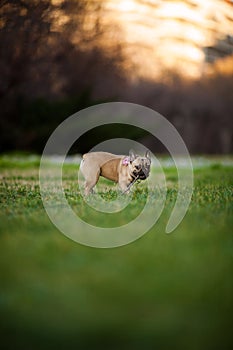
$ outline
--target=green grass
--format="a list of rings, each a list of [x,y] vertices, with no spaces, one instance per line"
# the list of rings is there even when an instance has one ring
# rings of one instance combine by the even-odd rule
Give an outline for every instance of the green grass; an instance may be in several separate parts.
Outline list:
[[[66,238],[52,225],[45,212],[41,201],[39,189],[37,159],[25,160],[20,166],[17,159],[12,162],[10,158],[0,159],[1,170],[0,193],[0,292],[1,348],[6,349],[140,349],[231,349],[233,345],[232,327],[233,323],[233,215],[232,196],[233,192],[232,167],[215,163],[195,169],[195,186],[191,204],[188,212],[180,226],[170,236],[164,233],[167,221],[175,201],[177,192],[176,173],[173,168],[165,169],[168,182],[168,190],[165,209],[157,224],[144,236],[130,245],[112,249],[98,249],[82,246]],[[104,220],[84,206],[79,194],[73,165],[67,165],[64,172],[64,185],[67,198],[72,207],[82,213],[84,219],[108,226],[118,225],[119,221],[125,222],[136,215],[146,199],[146,190],[142,184],[138,186],[128,211],[115,221],[112,215],[106,215]],[[103,180],[103,197],[111,201],[116,196],[115,187]],[[157,190],[153,188],[155,201]]]

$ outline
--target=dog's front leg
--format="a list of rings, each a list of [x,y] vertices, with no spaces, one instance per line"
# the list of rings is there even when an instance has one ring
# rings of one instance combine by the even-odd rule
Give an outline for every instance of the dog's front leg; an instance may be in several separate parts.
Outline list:
[[[118,184],[119,188],[122,193],[129,193],[130,189],[129,185],[131,184],[129,183],[127,183],[127,182],[123,180],[119,180]]]

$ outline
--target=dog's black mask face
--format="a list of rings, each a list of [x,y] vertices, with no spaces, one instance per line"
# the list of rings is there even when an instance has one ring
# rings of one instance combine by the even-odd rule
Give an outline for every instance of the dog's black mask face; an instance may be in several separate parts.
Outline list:
[[[149,176],[151,163],[151,159],[150,155],[148,151],[146,152],[145,157],[140,157],[136,155],[135,154],[133,151],[130,151],[130,161],[131,173],[132,173],[134,177],[136,177],[141,180],[144,180]]]
[[[134,170],[133,169],[133,174],[136,178],[137,177],[142,180],[144,180],[149,176],[150,170],[150,164],[151,164],[147,159],[143,158],[137,159],[139,158],[137,158],[134,163],[133,165],[132,163]]]

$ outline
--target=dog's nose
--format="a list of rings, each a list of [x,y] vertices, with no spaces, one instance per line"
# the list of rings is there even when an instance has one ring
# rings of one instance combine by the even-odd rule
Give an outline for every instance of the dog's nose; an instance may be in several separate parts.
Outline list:
[[[149,170],[144,166],[143,165],[142,170],[143,172],[147,172]]]
[[[142,170],[145,175],[148,176],[150,169],[148,167],[144,167]]]

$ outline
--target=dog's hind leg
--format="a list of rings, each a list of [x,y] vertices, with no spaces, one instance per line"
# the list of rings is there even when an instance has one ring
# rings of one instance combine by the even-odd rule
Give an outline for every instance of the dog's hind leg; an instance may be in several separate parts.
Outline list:
[[[85,192],[84,190],[85,195],[89,195],[92,191],[98,181],[99,177],[99,175],[96,180],[92,179],[86,179],[85,182]]]
[[[100,174],[100,170],[98,166],[91,166],[90,161],[86,159],[82,161],[81,166],[81,171],[84,177],[85,181],[85,189],[84,191],[85,195],[91,194],[90,193],[95,186],[98,181]]]

